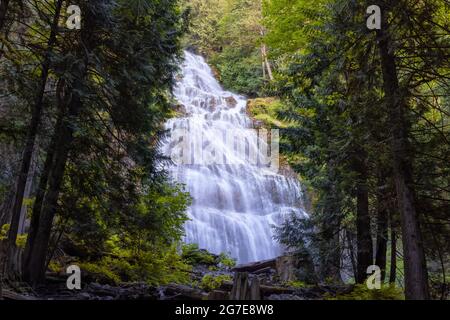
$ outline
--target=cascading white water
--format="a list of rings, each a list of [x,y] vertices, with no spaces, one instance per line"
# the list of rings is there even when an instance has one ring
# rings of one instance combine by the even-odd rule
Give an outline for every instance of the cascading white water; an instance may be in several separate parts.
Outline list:
[[[169,120],[165,127],[172,133],[163,144],[163,153],[173,157],[180,141],[184,139],[185,144],[211,150],[225,156],[226,162],[217,161],[205,162],[196,152],[184,157],[185,162],[177,162],[167,169],[175,180],[185,185],[194,201],[188,211],[189,221],[185,223],[186,242],[194,243],[216,254],[223,252],[229,253],[241,263],[266,259],[278,256],[282,249],[273,238],[273,225],[279,224],[285,216],[292,213],[304,215],[300,185],[297,180],[278,174],[269,168],[267,163],[249,161],[249,154],[256,153],[258,159],[262,158],[264,142],[249,130],[254,123],[246,114],[246,100],[242,97],[222,89],[211,70],[202,57],[185,51],[185,59],[182,69],[182,76],[175,89],[174,93],[183,110],[184,116]],[[226,143],[226,137],[231,132],[239,141],[245,141],[244,148],[233,148],[234,144]],[[181,130],[187,133],[181,138],[173,133]]]

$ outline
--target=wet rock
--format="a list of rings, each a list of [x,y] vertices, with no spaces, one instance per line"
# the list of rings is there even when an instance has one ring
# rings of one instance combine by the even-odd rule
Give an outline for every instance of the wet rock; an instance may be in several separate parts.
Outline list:
[[[228,108],[233,108],[237,106],[237,102],[235,98],[232,96],[228,96],[230,97],[225,97],[225,101],[226,103]]]
[[[176,105],[175,105],[174,109],[176,110],[174,111],[182,115],[187,115],[187,113],[186,106],[180,103]]]

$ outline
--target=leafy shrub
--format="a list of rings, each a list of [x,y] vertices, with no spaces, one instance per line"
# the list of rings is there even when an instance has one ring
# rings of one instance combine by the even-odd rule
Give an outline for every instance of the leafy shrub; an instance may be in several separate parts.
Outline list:
[[[201,264],[208,265],[212,265],[216,264],[216,257],[207,251],[205,250],[199,249],[198,245],[196,244],[186,244],[182,246],[182,256],[183,260],[192,265]]]
[[[231,281],[232,277],[229,275],[222,275],[214,276],[211,274],[206,274],[202,279],[199,287],[207,291],[211,291],[216,289],[220,287],[225,281]]]
[[[132,255],[126,250],[121,251],[119,256],[106,256],[97,261],[89,262],[79,262],[82,272],[86,272],[89,280],[101,283],[117,284],[123,282],[131,282],[144,281],[151,285],[159,285],[171,283],[189,283],[191,279],[190,274],[192,267],[186,264],[178,253],[175,246],[170,246],[169,248],[150,251],[143,253],[138,256]]]
[[[81,271],[83,276],[88,278],[88,280],[100,283],[106,283],[115,285],[121,282],[121,278],[111,270],[109,265],[105,265],[104,261],[97,262],[84,262],[79,264]]]
[[[278,113],[283,111],[284,106],[280,100],[276,98],[270,97],[266,97],[264,98],[260,98],[252,99],[248,101],[247,110],[250,116],[256,120],[262,121],[265,127],[272,128],[287,128],[292,124],[288,121],[281,121]]]
[[[236,259],[234,259],[225,253],[221,253],[219,256],[218,261],[219,265],[229,268],[234,268],[232,267],[236,266]]]

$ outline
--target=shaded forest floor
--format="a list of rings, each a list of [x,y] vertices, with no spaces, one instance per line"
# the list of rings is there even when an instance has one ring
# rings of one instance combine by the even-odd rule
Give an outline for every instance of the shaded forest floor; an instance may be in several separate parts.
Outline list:
[[[192,270],[190,272],[190,281],[185,283],[171,283],[160,285],[153,285],[143,282],[132,282],[111,283],[105,277],[82,270],[81,277],[81,290],[69,290],[66,283],[69,276],[63,273],[48,272],[45,286],[33,289],[22,283],[11,283],[3,289],[3,298],[13,300],[227,300],[231,299],[252,300],[313,300],[336,299],[402,299],[403,295],[397,288],[387,287],[380,290],[368,290],[365,285],[331,284],[317,283],[315,274],[311,273],[304,261],[293,260],[291,256],[285,256],[274,259],[243,265],[233,266],[233,260],[220,260],[218,256],[200,249],[191,255]],[[302,275],[300,281],[298,275]]]

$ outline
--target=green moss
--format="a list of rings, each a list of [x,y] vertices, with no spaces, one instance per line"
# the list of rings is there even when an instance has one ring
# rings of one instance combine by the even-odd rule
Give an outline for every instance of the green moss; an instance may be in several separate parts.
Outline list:
[[[8,233],[10,225],[9,224],[5,224],[1,226],[0,231],[0,241],[6,240],[8,236]]]
[[[57,261],[53,261],[53,259],[49,264],[48,268],[51,272],[55,273],[59,273],[63,270],[63,266]]]
[[[287,121],[281,121],[278,117],[278,112],[282,110],[284,106],[279,99],[271,97],[267,97],[265,98],[259,98],[253,99],[248,101],[247,110],[250,116],[254,119],[262,122],[265,127],[270,128],[286,128],[290,126],[290,123]]]
[[[224,253],[221,253],[219,256],[219,265],[223,266],[227,268],[233,268],[235,265],[236,267],[236,260],[232,258],[228,255]]]
[[[355,285],[354,289],[350,293],[338,295],[334,297],[328,294],[324,296],[325,299],[330,300],[404,300],[404,294],[402,290],[392,285],[384,285],[379,289],[374,289],[372,290],[368,289],[366,285],[361,284]]]
[[[182,246],[182,258],[188,263],[192,265],[203,264],[208,265],[212,265],[216,264],[216,257],[205,250],[200,250],[197,244],[186,244]]]
[[[210,274],[206,274],[202,279],[199,287],[207,291],[211,291],[216,289],[220,287],[225,281],[231,281],[232,277],[229,275],[222,275],[214,276]]]
[[[17,247],[22,248],[24,248],[26,244],[28,234],[18,234],[16,239],[16,243]],[[10,224],[4,224],[0,229],[0,241],[6,240],[8,238],[8,234],[10,226]]]
[[[285,284],[287,287],[300,288],[306,288],[310,286],[305,283],[306,282],[300,281],[290,281]]]

